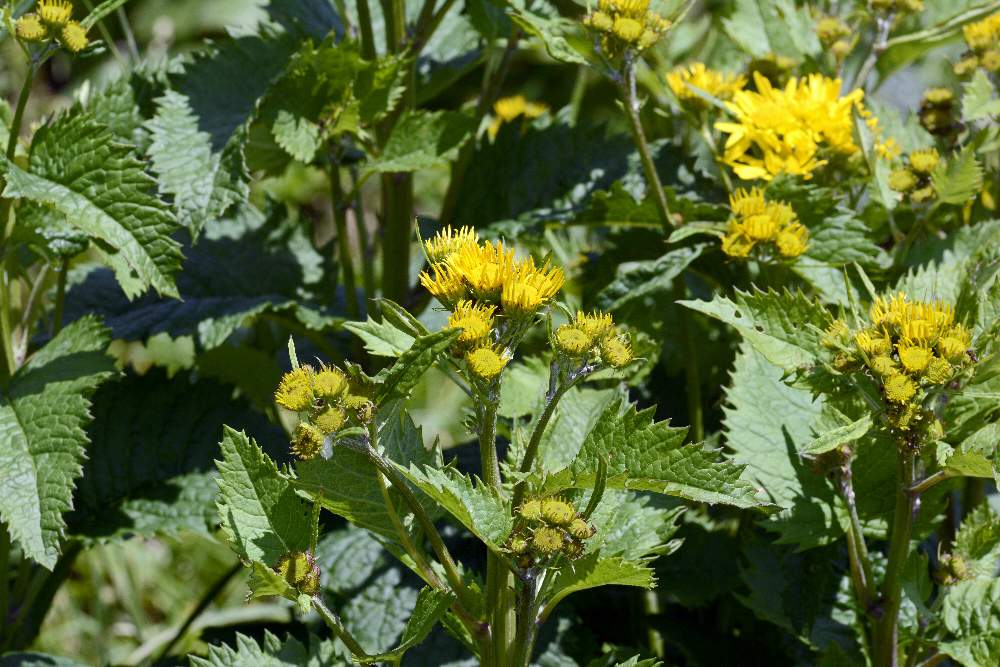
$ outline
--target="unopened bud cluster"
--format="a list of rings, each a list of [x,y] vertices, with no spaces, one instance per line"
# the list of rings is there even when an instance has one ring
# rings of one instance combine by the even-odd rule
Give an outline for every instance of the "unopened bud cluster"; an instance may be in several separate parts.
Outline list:
[[[308,552],[291,552],[282,556],[273,569],[293,588],[299,592],[311,596],[316,594],[319,590],[321,573],[313,555]]]
[[[561,555],[573,560],[583,555],[585,541],[591,538],[596,532],[592,525],[577,512],[571,503],[561,497],[528,498],[516,511],[514,530],[505,547],[516,557],[519,566],[525,568],[546,565]]]
[[[841,372],[864,371],[878,382],[891,427],[910,434],[921,431],[932,439],[940,438],[941,423],[923,406],[929,391],[947,384],[973,365],[973,357],[970,353],[971,335],[968,329],[955,321],[954,307],[939,302],[931,303],[911,301],[902,292],[890,299],[878,298],[870,308],[870,326],[852,332],[843,321],[837,320],[827,330],[824,344],[838,353],[833,365]]]
[[[641,51],[653,46],[670,27],[671,22],[649,9],[649,0],[599,0],[597,9],[585,16],[583,23],[599,36],[602,49],[611,57],[618,57],[628,49]]]
[[[308,365],[303,365],[283,375],[275,394],[275,400],[278,405],[299,414],[299,423],[294,432],[290,449],[301,461],[315,458],[322,450],[326,437],[351,424],[366,425],[373,417],[374,405],[358,387],[354,387],[342,371],[338,368],[324,365],[317,370]]]
[[[902,193],[913,203],[924,203],[933,200],[936,195],[931,176],[933,172],[941,162],[940,156],[935,148],[914,151],[907,156],[906,165],[893,170],[889,177],[889,186],[895,191]]]
[[[953,139],[961,131],[962,126],[958,119],[959,115],[954,94],[950,89],[943,87],[935,87],[925,91],[922,98],[918,114],[921,125],[931,134],[946,139]]]
[[[617,331],[611,314],[595,311],[589,314],[578,311],[574,320],[557,328],[554,332],[552,343],[558,357],[569,362],[569,366],[577,366],[582,363],[590,362],[620,369],[632,362],[634,357],[628,334]]]
[[[16,21],[16,35],[21,42],[28,44],[34,43],[38,44],[45,43],[55,39],[66,49],[74,53],[84,50],[88,45],[87,30],[79,22],[72,20],[73,6],[68,0],[39,0],[33,13],[24,14]]]
[[[960,61],[954,65],[954,70],[957,75],[962,76],[969,75],[979,67],[993,73],[1000,72],[1000,11],[982,20],[963,26],[963,34],[968,50]]]

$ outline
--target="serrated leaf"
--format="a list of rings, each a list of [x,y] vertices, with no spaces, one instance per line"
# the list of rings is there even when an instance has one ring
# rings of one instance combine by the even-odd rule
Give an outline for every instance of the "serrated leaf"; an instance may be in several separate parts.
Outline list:
[[[249,197],[248,176],[244,162],[241,137],[235,136],[218,152],[212,151],[211,136],[201,129],[186,97],[175,91],[168,91],[155,101],[157,108],[156,115],[145,124],[152,137],[148,152],[162,192],[172,195],[179,221],[189,229],[193,237],[197,237],[207,222],[223,215],[230,207]]]
[[[71,534],[96,540],[125,536],[145,536],[189,530],[207,533],[215,526],[218,518],[215,502],[218,491],[213,460],[219,457],[219,435],[222,423],[252,432],[273,451],[287,446],[285,434],[243,400],[232,398],[231,388],[203,378],[196,382],[186,372],[169,380],[161,370],[140,377],[131,375],[118,382],[105,384],[93,397],[94,418],[87,430],[90,441],[84,474],[74,494],[74,510],[67,518]]]
[[[861,418],[843,426],[827,431],[807,444],[801,453],[813,455],[823,454],[859,439],[866,434],[873,427],[873,421],[870,415],[866,415]]]
[[[833,320],[822,304],[800,292],[743,292],[736,289],[734,301],[722,295],[711,301],[677,301],[682,305],[731,325],[741,333],[746,341],[767,358],[772,364],[791,370],[812,362],[821,350],[822,331]]]
[[[970,146],[965,148],[956,156],[940,163],[931,174],[931,179],[937,198],[940,202],[959,205],[964,204],[978,195],[982,188],[983,176],[982,167],[976,159],[974,150]]]
[[[320,126],[307,118],[295,115],[285,110],[280,110],[277,114],[272,129],[275,140],[290,156],[301,162],[310,163],[321,145]]]
[[[619,389],[610,389],[598,390],[585,387],[574,387],[567,392],[560,402],[559,407],[551,418],[539,443],[538,463],[543,471],[556,472],[571,465],[579,453],[585,439],[592,430],[611,403],[621,399],[623,395]],[[537,405],[543,401],[546,385],[543,385],[541,392],[535,394],[532,398]],[[509,380],[505,376],[504,385]]]
[[[251,664],[257,667],[347,667],[350,663],[338,657],[333,640],[320,640],[310,634],[307,646],[294,637],[289,636],[283,641],[266,629],[260,643],[248,636],[237,632],[234,646],[222,645],[209,645],[207,655],[203,657],[193,655],[189,656],[191,667],[243,667]]]
[[[117,142],[111,132],[86,113],[69,113],[39,130],[33,139],[31,158],[27,172],[8,162],[4,198],[24,198],[53,209],[66,218],[66,223],[105,245],[108,260],[129,298],[150,287],[165,296],[178,296],[173,276],[179,270],[181,259],[180,246],[170,235],[178,229],[178,223],[165,204],[151,193],[156,184],[145,172],[143,163],[137,159],[131,146]]]
[[[374,378],[378,383],[376,398],[376,404],[380,404],[390,398],[405,396],[420,380],[428,369],[436,363],[437,359],[461,333],[459,329],[445,329],[445,330],[416,338],[411,346],[402,354],[392,366],[379,372]]]
[[[264,453],[256,442],[247,438],[245,434],[226,427],[220,445],[223,457],[217,464],[220,471],[218,508],[223,530],[237,554],[245,562],[255,561],[272,568],[282,555],[295,551],[305,551],[309,546],[310,527],[309,523],[310,505],[298,497],[288,479],[281,474],[273,460]]]
[[[596,531],[595,535],[585,543],[587,553],[599,552],[605,557],[618,556],[627,561],[640,561],[650,556],[670,553],[680,546],[680,540],[671,540],[678,530],[677,519],[685,511],[684,507],[663,507],[663,499],[648,495],[611,489],[607,489],[590,519]],[[578,505],[585,502],[582,497]]]
[[[590,62],[586,59],[579,49],[574,47],[572,42],[585,43],[580,37],[580,27],[578,23],[559,16],[549,17],[528,9],[526,3],[513,3],[514,9],[508,13],[510,18],[528,33],[539,38],[543,44],[549,56],[558,61],[574,65],[591,66]]]
[[[460,111],[421,111],[408,110],[400,117],[380,154],[367,165],[368,172],[409,172],[447,164],[457,153],[464,143],[470,139],[475,128],[472,117]]]
[[[692,246],[671,250],[657,259],[623,263],[618,266],[615,278],[597,295],[596,302],[597,307],[606,311],[617,311],[626,310],[631,307],[643,307],[645,300],[660,294],[673,292],[674,280],[709,247],[707,243]]]
[[[419,593],[408,620],[400,638],[398,646],[390,651],[365,658],[364,663],[386,661],[395,663],[401,659],[406,651],[423,641],[449,607],[454,597],[452,593],[425,587]]]
[[[817,55],[820,51],[820,45],[815,35],[812,19],[806,10],[797,7],[789,0],[766,1],[756,0],[736,0],[732,16],[722,19],[722,25],[728,36],[744,51],[757,58],[762,58],[775,54],[798,59],[805,55]]]
[[[983,69],[977,69],[969,82],[964,84],[964,94],[962,98],[962,120],[966,122],[972,122],[1000,114],[1000,100],[995,97],[996,92],[986,73]]]
[[[550,609],[567,596],[580,591],[603,586],[613,585],[630,586],[648,589],[655,587],[655,574],[644,561],[628,561],[618,557],[607,558],[595,553],[567,564],[558,570],[551,584],[550,596],[545,605]]]
[[[970,575],[977,577],[994,577],[996,570],[997,561],[1000,556],[1000,519],[988,504],[984,503],[977,507],[964,518],[955,538],[953,553],[959,555],[969,567]]]
[[[349,524],[345,527],[325,533],[319,540],[315,556],[323,576],[324,587],[336,593],[344,595],[361,588],[370,577],[386,565],[386,553],[377,539],[368,531]]]
[[[64,513],[72,508],[71,493],[80,474],[88,440],[84,429],[90,420],[90,396],[100,383],[113,373],[112,361],[104,352],[110,340],[107,330],[95,317],[87,317],[69,325],[37,352],[13,375],[7,388],[0,395],[0,505],[0,516],[27,557],[52,570],[60,553],[60,543],[65,527]]]
[[[992,578],[978,578],[960,582],[945,589],[943,603],[941,610],[941,617],[947,630],[957,637],[963,638],[981,635],[1000,635],[1000,579]]]
[[[369,316],[365,322],[344,322],[344,328],[358,336],[365,344],[365,348],[371,355],[389,357],[398,357],[411,348],[414,342],[414,336],[400,329],[385,318],[380,323]]]

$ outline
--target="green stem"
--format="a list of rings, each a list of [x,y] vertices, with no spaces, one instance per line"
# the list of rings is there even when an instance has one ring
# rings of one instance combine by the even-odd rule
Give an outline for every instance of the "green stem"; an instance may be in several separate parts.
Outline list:
[[[317,499],[313,503],[310,513],[310,530],[309,553],[315,555],[317,550],[319,535],[319,526],[322,508],[322,492],[320,492]]]
[[[918,483],[914,484],[907,489],[908,493],[917,497],[939,483],[951,478],[953,476],[944,470],[939,470]]]
[[[887,567],[882,589],[881,602],[883,615],[876,628],[875,654],[874,667],[897,667],[898,616],[901,603],[902,575],[909,549],[909,544],[913,526],[916,496],[909,492],[915,478],[915,456],[908,443],[901,443],[898,461],[899,483],[896,493],[896,501],[887,561]]]
[[[532,569],[525,572],[520,589],[517,594],[517,628],[514,645],[512,666],[517,667],[529,667],[538,625],[536,615],[536,600],[538,591],[537,582],[538,572]]]
[[[57,281],[57,291],[53,314],[53,335],[57,334],[61,331],[63,324],[63,317],[68,274],[69,258],[64,258],[61,263]]]
[[[496,448],[496,431],[498,400],[487,399],[484,403],[480,429],[479,443],[483,478],[485,484],[499,492],[501,485],[499,466]]]
[[[350,172],[352,181],[352,189],[354,193],[354,210],[355,224],[361,250],[362,276],[364,291],[366,300],[376,298],[374,271],[373,263],[374,249],[371,244],[369,233],[365,218],[363,196],[360,190],[357,170],[352,168]]]
[[[684,357],[686,385],[686,393],[692,437],[695,442],[702,442],[705,436],[701,390],[700,365],[698,351],[691,329],[693,313],[676,305],[678,317],[678,330],[685,353]],[[684,298],[687,293],[687,287],[682,274],[674,278],[674,291],[678,298]]]
[[[130,22],[123,6],[117,7],[117,16],[123,33],[125,37],[127,46],[132,60],[137,63],[140,59],[140,55],[136,40]]]
[[[410,537],[408,532],[403,525],[389,493],[385,476],[377,472],[377,478],[379,482],[379,488],[387,512],[404,550],[413,560],[422,577],[432,587],[443,590],[445,587],[431,568],[425,557],[416,546]]]
[[[115,58],[123,68],[127,69],[128,62],[121,53],[116,44],[110,32],[106,26],[102,17],[97,23],[97,28],[105,42]],[[91,0],[82,0],[89,14],[93,12],[94,8]],[[136,61],[138,60],[138,56],[136,56]]]
[[[529,473],[534,463],[545,430],[560,400],[575,384],[582,375],[580,375],[568,382],[563,383],[549,396],[545,406],[533,430],[520,467],[520,473]],[[519,506],[524,496],[526,484],[522,479],[514,488],[512,504],[515,507]],[[553,368],[551,372],[556,373],[557,369]]]
[[[203,594],[196,605],[187,616],[184,621],[173,634],[172,638],[167,642],[159,652],[156,662],[163,661],[173,648],[184,636],[188,630],[197,619],[219,595],[235,575],[243,570],[242,562],[237,561],[231,568],[223,573]]]
[[[329,178],[330,182],[332,211],[337,237],[338,259],[343,275],[345,299],[348,314],[351,319],[356,320],[360,319],[360,306],[358,298],[354,266],[350,245],[350,241],[347,229],[346,214],[347,203],[344,199],[344,195],[340,181],[339,167],[335,163],[330,166]]]
[[[655,626],[655,621],[651,620],[647,622],[647,642],[650,653],[659,658],[663,657],[665,653],[665,649],[664,640],[662,634]],[[662,613],[661,603],[658,594],[657,590],[647,590],[643,592],[643,612],[647,619],[652,619]]]
[[[367,0],[357,0],[358,24],[359,22],[361,51],[362,56],[367,60],[375,60],[376,54],[370,7]]]
[[[858,616],[858,629],[866,655],[870,655],[870,641],[865,620],[875,601],[874,582],[870,559],[856,507],[856,498],[853,485],[853,474],[850,458],[841,467],[838,482],[838,489],[843,500],[848,509],[850,523],[847,533],[847,541],[850,573],[853,588],[862,614]]]
[[[9,590],[11,577],[10,566],[10,556],[11,542],[6,523],[0,522],[0,653],[5,647],[5,639],[6,631],[9,626]]]
[[[566,121],[572,126],[575,126],[579,118],[580,112],[589,81],[590,69],[587,67],[578,67],[577,74],[571,94],[569,105],[569,113]]]
[[[63,582],[68,578],[73,565],[82,548],[82,543],[74,539],[62,545],[63,551],[51,572],[39,566],[34,567],[30,583],[24,596],[19,602],[18,613],[11,626],[8,642],[10,648],[19,649],[29,645],[37,636],[54,597]]]
[[[370,657],[345,627],[336,613],[329,609],[318,594],[312,598],[312,606],[335,635],[338,638],[344,643],[354,656],[364,659]]]

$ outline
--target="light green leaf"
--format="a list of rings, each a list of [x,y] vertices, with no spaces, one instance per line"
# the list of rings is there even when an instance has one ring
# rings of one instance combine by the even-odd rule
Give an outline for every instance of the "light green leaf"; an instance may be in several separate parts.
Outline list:
[[[978,195],[982,188],[983,176],[982,168],[975,157],[975,153],[971,146],[967,146],[956,156],[940,163],[931,174],[931,178],[938,200],[944,203],[959,205],[964,204]]]
[[[969,576],[989,578],[995,575],[998,557],[1000,559],[1000,519],[987,503],[982,503],[964,518],[955,538],[953,553],[961,557],[969,568]]]
[[[960,582],[945,589],[943,603],[941,610],[941,617],[947,630],[958,638],[965,638],[980,635],[1000,635],[1000,579],[992,578],[977,578]]]
[[[0,499],[0,517],[27,557],[50,569],[54,566],[60,553],[60,543],[66,525],[63,516],[72,506],[71,498],[76,480],[81,474],[88,439],[84,429],[90,420],[90,396],[99,384],[113,373],[112,361],[104,352],[110,341],[107,329],[94,317],[87,317],[67,326],[15,373],[5,391],[0,392]]]
[[[404,113],[394,127],[382,152],[367,167],[369,172],[410,172],[446,164],[455,157],[463,144],[470,139],[475,128],[472,117],[460,111],[410,111]]]
[[[297,116],[287,110],[279,110],[271,129],[276,142],[282,148],[292,157],[301,162],[310,163],[321,145],[320,126],[307,118]]]
[[[381,371],[375,376],[375,380],[379,383],[376,396],[376,404],[380,404],[390,398],[404,396],[417,384],[428,369],[436,363],[437,359],[461,333],[459,329],[445,329],[445,330],[417,338],[408,350],[399,356],[398,360],[390,367]]]
[[[660,294],[673,292],[674,279],[678,276],[708,248],[708,244],[699,244],[672,250],[657,259],[623,263],[618,266],[615,278],[598,295],[596,301],[597,307],[606,311],[617,311],[633,307],[642,307],[644,299]]]
[[[962,98],[962,121],[971,122],[988,118],[992,116],[1000,115],[1000,100],[995,97],[996,91],[983,69],[977,69],[971,80],[964,85],[965,92]]]
[[[549,598],[546,602],[546,609],[550,610],[568,595],[584,590],[611,585],[631,586],[648,589],[655,587],[655,574],[644,561],[628,561],[618,557],[605,558],[597,553],[586,556],[559,569],[551,585]]]
[[[221,445],[223,460],[217,463],[220,472],[218,508],[223,530],[237,554],[245,562],[255,561],[272,568],[282,555],[295,551],[305,551],[309,546],[309,504],[297,496],[289,480],[279,472],[274,461],[263,452],[258,445],[244,434],[225,427]]]
[[[833,319],[819,301],[809,298],[801,292],[745,292],[735,290],[735,301],[721,295],[710,301],[677,301],[682,305],[731,325],[741,333],[746,341],[767,358],[772,364],[790,370],[812,363],[821,350],[822,333]]]
[[[328,532],[319,539],[315,556],[323,576],[324,587],[342,596],[362,587],[367,580],[377,571],[385,568],[387,555],[380,542],[368,531],[347,523],[345,527]]]
[[[414,337],[408,333],[399,329],[385,318],[380,323],[369,316],[365,322],[356,321],[344,322],[344,328],[358,336],[364,342],[366,351],[375,356],[392,357],[399,357],[413,345]]]
[[[527,9],[522,3],[515,3],[516,8],[509,11],[510,18],[529,34],[533,35],[541,41],[550,57],[557,61],[574,65],[591,66],[589,61],[585,58],[581,50],[573,46],[572,41],[585,44],[581,36],[579,23],[559,16],[549,17]]]
[[[33,139],[31,160],[27,172],[12,163],[7,164],[6,187],[2,196],[9,198],[25,198],[53,209],[63,216],[69,225],[84,232],[104,245],[107,259],[130,299],[149,287],[166,296],[178,296],[173,277],[181,262],[180,246],[170,235],[178,229],[178,223],[165,204],[151,193],[156,184],[145,172],[145,165],[136,158],[132,147],[117,142],[109,130],[85,113],[72,113],[63,116],[38,131]]]
[[[858,439],[867,434],[873,425],[871,415],[866,415],[861,418],[843,426],[827,431],[813,440],[801,452],[805,454],[817,455],[826,453]]]
[[[261,643],[245,635],[237,633],[235,639],[235,646],[221,645],[209,645],[207,655],[203,658],[192,654],[189,658],[192,667],[243,667],[250,665],[257,667],[348,667],[350,663],[338,656],[333,640],[321,640],[311,635],[307,646],[291,635],[283,641],[266,629]]]
[[[733,15],[722,19],[723,27],[729,37],[741,48],[754,57],[761,58],[774,54],[798,59],[805,55],[817,55],[820,51],[820,45],[816,37],[812,19],[805,8],[798,8],[789,0],[736,0]]]

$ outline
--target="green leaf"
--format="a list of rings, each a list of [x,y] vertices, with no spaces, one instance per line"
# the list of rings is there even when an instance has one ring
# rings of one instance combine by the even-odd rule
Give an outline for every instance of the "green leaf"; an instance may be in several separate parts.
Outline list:
[[[41,653],[35,652],[7,653],[0,657],[0,667],[83,667],[83,664],[69,658]]]
[[[771,55],[779,55],[799,59],[806,55],[818,55],[821,49],[816,37],[812,18],[805,8],[799,8],[789,0],[735,0],[735,9],[730,17],[722,19],[722,25],[728,36],[742,49],[756,58],[765,58]]]
[[[551,609],[568,595],[584,590],[611,585],[630,586],[651,589],[655,586],[655,575],[646,562],[627,561],[619,557],[606,558],[597,553],[586,556],[559,569],[551,584],[549,598],[546,602],[547,609]]]
[[[965,93],[962,98],[962,120],[966,122],[972,122],[1000,115],[1000,100],[995,97],[996,91],[983,69],[977,69],[970,81],[964,84]]]
[[[976,159],[974,150],[971,146],[967,146],[956,156],[940,163],[931,174],[931,180],[939,202],[959,205],[964,204],[978,195],[982,188],[983,176],[982,167]]]
[[[255,561],[272,568],[282,555],[295,551],[305,551],[309,546],[310,527],[309,523],[310,505],[297,496],[289,480],[279,472],[273,460],[264,453],[258,445],[244,434],[225,427],[221,446],[223,460],[217,463],[220,472],[218,508],[223,530],[237,554],[246,563]]]
[[[574,387],[565,394],[546,428],[539,445],[538,463],[543,471],[554,472],[561,470],[571,465],[577,456],[586,437],[593,429],[609,405],[621,399],[623,395],[619,389],[596,390],[586,387]],[[542,403],[547,385],[543,385],[542,390],[531,397],[537,405]],[[505,376],[504,385],[509,380]]]
[[[977,507],[964,518],[955,538],[953,553],[960,556],[969,568],[970,576],[987,578],[995,576],[998,557],[1000,559],[1000,519],[988,504],[984,503]]]
[[[460,111],[420,111],[408,110],[400,117],[388,139],[382,152],[367,166],[368,172],[408,172],[444,165],[454,158],[464,143],[470,139],[475,128],[472,117]]]
[[[178,296],[173,276],[181,266],[180,245],[170,236],[179,226],[166,205],[152,194],[155,183],[144,171],[145,165],[136,158],[132,147],[117,142],[109,130],[85,113],[69,113],[39,130],[33,139],[31,160],[27,172],[8,162],[7,185],[2,196],[9,198],[24,198],[51,208],[64,216],[67,224],[85,233],[105,246],[107,259],[130,299],[151,286],[163,296]]]
[[[398,357],[412,347],[415,337],[400,329],[385,318],[379,323],[369,316],[365,322],[356,321],[344,322],[344,328],[358,336],[365,344],[366,351],[375,356]]]
[[[189,656],[191,667],[242,667],[248,665],[259,667],[348,667],[349,661],[339,658],[332,640],[322,640],[310,635],[306,646],[294,637],[290,636],[283,641],[266,629],[261,643],[241,633],[236,634],[234,646],[222,645],[209,645],[207,655],[203,657],[193,655]]]
[[[319,125],[309,119],[297,116],[285,110],[281,110],[277,114],[272,129],[275,140],[290,156],[299,161],[306,163],[310,163],[321,145],[320,129]]]
[[[380,404],[390,398],[404,396],[418,383],[428,369],[433,366],[439,356],[446,351],[453,341],[461,332],[456,329],[445,329],[445,330],[417,338],[406,352],[400,355],[397,361],[390,368],[381,370],[374,378],[379,384],[376,396],[376,404]]]
[[[248,175],[244,162],[240,137],[233,137],[220,152],[213,152],[209,134],[199,129],[198,120],[192,111],[186,97],[174,91],[168,91],[155,101],[157,108],[156,115],[145,124],[152,138],[148,151],[162,192],[172,195],[178,219],[196,238],[207,222],[223,215],[232,206],[249,198]]]
[[[586,43],[582,37],[579,23],[559,16],[549,17],[530,10],[522,3],[512,3],[514,8],[509,11],[510,18],[529,34],[534,35],[542,42],[549,56],[558,61],[574,65],[590,66],[590,62],[584,57],[582,48]]]
[[[962,638],[980,635],[1000,635],[1000,579],[992,578],[978,578],[960,582],[945,589],[943,603],[941,610],[941,617],[947,630],[957,637]]]
[[[721,295],[710,301],[677,301],[682,305],[729,324],[738,330],[747,342],[764,355],[767,360],[780,367],[791,370],[813,362],[821,350],[822,331],[828,326],[832,318],[821,303],[807,297],[804,293],[784,291],[780,293],[769,290],[749,292],[735,290],[735,301]]]
[[[627,310],[632,307],[642,307],[645,300],[658,294],[671,293],[674,288],[674,280],[709,247],[707,243],[671,250],[657,259],[623,263],[618,266],[615,278],[597,295],[596,304],[599,309],[607,311],[618,311]]]
[[[977,635],[959,640],[939,642],[940,652],[950,657],[965,667],[992,667],[1000,662],[1000,635]]]
[[[60,553],[60,543],[65,527],[64,513],[72,507],[71,495],[81,472],[88,440],[84,429],[90,420],[90,395],[113,371],[112,361],[104,352],[110,340],[107,331],[95,317],[87,317],[67,326],[15,373],[5,391],[0,394],[0,471],[0,517],[27,557],[52,570]]]
[[[814,455],[823,454],[859,439],[866,434],[873,427],[873,421],[870,415],[866,415],[861,418],[843,426],[829,430],[813,440],[801,451],[805,454]]]
[[[595,535],[585,543],[587,553],[599,552],[605,557],[618,556],[628,561],[641,561],[651,556],[672,553],[680,544],[680,540],[671,540],[678,530],[677,519],[685,511],[684,507],[664,507],[667,503],[666,499],[648,495],[612,489],[607,489],[590,519],[596,530]],[[588,493],[586,499],[582,498],[577,504],[583,506],[590,498]]]
[[[346,595],[361,588],[368,579],[386,566],[386,553],[377,539],[368,531],[347,523],[345,527],[325,533],[319,540],[315,556],[323,576],[323,581],[325,588],[339,595]]]
[[[369,657],[364,662],[379,662],[383,661],[394,662],[401,660],[406,651],[423,641],[449,607],[454,597],[452,593],[425,587],[419,593],[412,611],[400,638],[398,646],[390,651]]]
[[[196,382],[187,372],[168,379],[163,371],[154,371],[141,376],[129,375],[117,382],[104,384],[93,397],[93,420],[87,431],[91,443],[87,450],[88,460],[74,496],[74,510],[67,518],[70,532],[76,536],[99,540],[111,537],[148,536],[185,530],[209,533],[217,523],[218,515],[215,502],[218,495],[214,459],[219,458],[219,435],[222,423],[248,431],[265,440],[272,450],[287,449],[285,433],[253,410],[245,400],[233,398],[231,388],[203,378]]]

